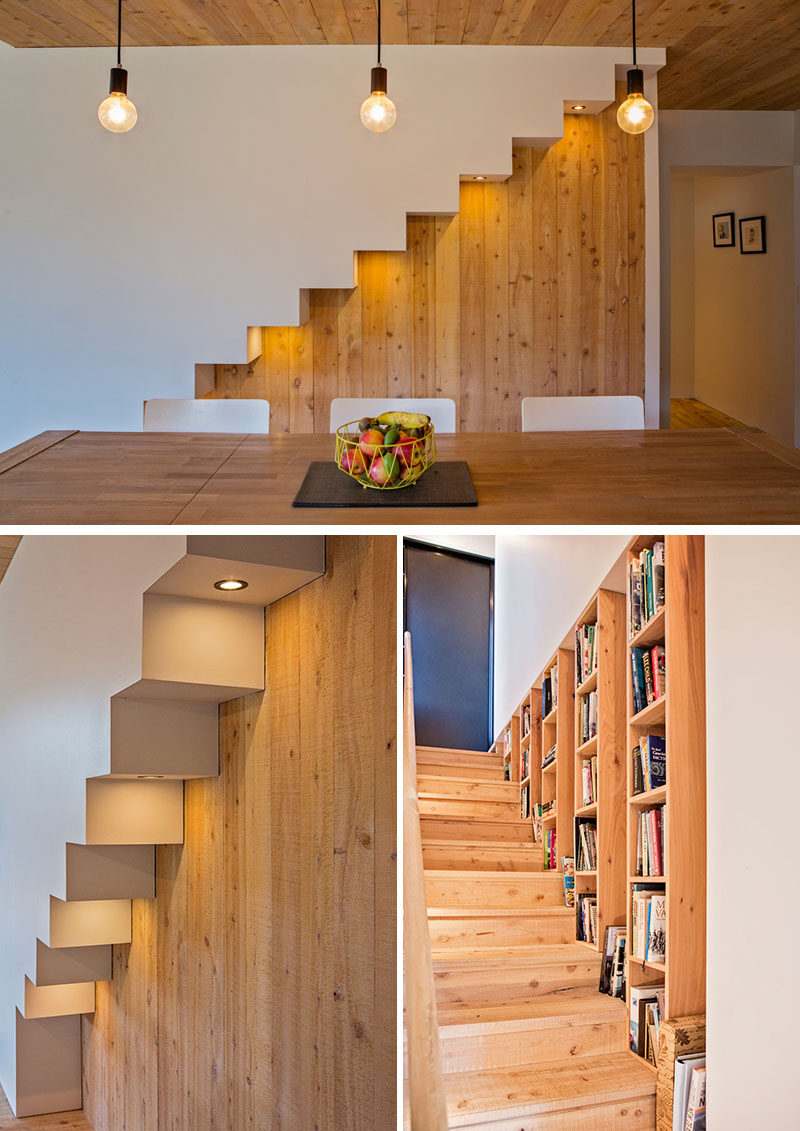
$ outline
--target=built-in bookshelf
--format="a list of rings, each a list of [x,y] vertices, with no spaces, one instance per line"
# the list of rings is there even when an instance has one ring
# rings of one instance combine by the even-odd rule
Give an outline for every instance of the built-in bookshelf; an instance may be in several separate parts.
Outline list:
[[[560,647],[543,670],[535,685],[540,689],[541,709],[541,757],[540,762],[543,846],[545,870],[563,871],[562,857],[574,855],[573,822],[574,796],[574,654],[571,649]]]
[[[704,541],[700,535],[653,535],[634,538],[627,548],[626,669],[627,723],[627,1001],[631,1011],[631,996],[655,996],[657,987],[665,986],[659,1004],[664,1019],[705,1012],[705,948],[706,867]]]
[[[574,776],[574,821],[576,940],[594,950],[601,950],[606,926],[624,924],[626,915],[626,778],[625,769],[626,729],[625,671],[626,657],[625,594],[602,589],[594,595],[575,625]]]
[[[518,772],[520,784],[520,815],[522,820],[528,820],[531,816],[531,741],[532,737],[531,724],[531,693],[529,692],[520,705],[517,712],[519,719],[520,734],[519,749],[519,765]]]

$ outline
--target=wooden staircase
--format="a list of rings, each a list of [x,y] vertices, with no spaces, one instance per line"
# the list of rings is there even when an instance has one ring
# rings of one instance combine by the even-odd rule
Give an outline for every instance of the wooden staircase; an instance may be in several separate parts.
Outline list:
[[[625,1003],[597,992],[601,956],[574,940],[574,912],[564,906],[562,875],[544,872],[542,846],[533,843],[530,822],[519,819],[519,784],[504,782],[500,758],[482,752],[417,747],[417,778],[426,896],[448,1126],[483,1131],[651,1131],[655,1126],[655,1074],[628,1052]]]

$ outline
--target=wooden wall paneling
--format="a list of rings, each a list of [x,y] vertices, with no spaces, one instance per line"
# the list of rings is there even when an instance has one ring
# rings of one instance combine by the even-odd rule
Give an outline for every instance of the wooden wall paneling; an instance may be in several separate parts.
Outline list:
[[[188,1128],[306,1127],[329,1131],[393,1126],[395,1098],[396,906],[395,719],[396,697],[395,651],[386,646],[384,656],[363,647],[364,625],[386,643],[395,629],[395,540],[389,537],[329,538],[326,576],[268,608],[266,616],[267,691],[220,706],[221,777],[186,784],[186,843],[157,849],[157,899],[134,903],[134,943],[115,949],[114,979],[98,988],[98,1012],[84,1023],[84,1096],[96,1131],[184,1131]]]
[[[313,336],[313,411],[315,432],[328,432],[330,423],[330,403],[338,394],[338,335],[339,291],[331,290],[314,290],[313,295],[316,324]]]
[[[485,241],[484,264],[484,386],[486,393],[486,415],[484,429],[492,431],[506,431],[516,427],[511,412],[509,378],[509,264],[508,183],[489,182],[484,185],[484,237]]]
[[[645,222],[644,149],[644,139],[625,134],[625,143],[628,152],[627,170],[628,206],[627,227],[628,285],[628,346],[626,392],[644,397],[645,377],[645,271],[646,265]],[[618,84],[618,97],[621,97],[621,84]]]
[[[362,305],[362,322],[363,396],[385,397],[387,393],[386,326],[386,287],[387,267],[385,254],[377,252],[361,252],[359,256],[358,274]]]
[[[484,363],[484,313],[485,309],[483,264],[485,248],[484,217],[484,184],[466,182],[461,186],[459,215],[460,237],[461,330],[460,355],[461,369],[460,374],[461,400],[459,416],[459,430],[479,431],[484,418],[485,400]]]
[[[557,220],[558,224],[558,396],[576,395],[580,393],[580,370],[581,360],[580,341],[581,319],[581,241],[580,140],[579,119],[573,115],[566,115],[564,139],[557,144],[558,162]]]
[[[458,407],[460,400],[460,355],[461,333],[460,284],[460,230],[459,215],[451,218],[436,217],[435,222],[435,295],[434,304],[436,316],[435,357],[436,371],[435,396],[453,399]]]
[[[606,175],[603,147],[602,120],[588,116],[577,119],[580,140],[581,280],[581,329],[580,338],[581,370],[580,389],[581,395],[593,395],[604,392],[605,340],[605,294],[604,261],[606,250],[603,206]]]
[[[262,367],[265,377],[265,387],[264,394],[270,405],[270,433],[290,432],[289,377],[289,355],[290,327],[268,327],[263,330]]]
[[[606,316],[605,335],[606,348],[603,392],[607,395],[618,395],[628,391],[628,248],[627,231],[628,215],[627,150],[626,135],[606,115],[605,148],[605,194],[602,211],[603,216],[605,293]]]
[[[508,383],[509,392],[508,429],[517,430],[521,416],[521,399],[532,385],[533,375],[534,305],[534,242],[532,190],[533,149],[519,148],[513,151],[513,172],[508,184]]]
[[[533,359],[530,393],[553,396],[558,394],[558,316],[559,305],[558,282],[558,223],[556,203],[557,172],[556,146],[546,150],[531,150],[532,174],[531,192],[534,240],[533,275],[534,304]]]
[[[386,254],[386,365],[387,395],[402,398],[411,396],[415,386],[414,356],[411,344],[415,334],[416,309],[412,310],[412,295],[413,285],[409,270],[409,256],[403,252],[394,252]]]
[[[414,391],[414,396],[427,397],[434,396],[436,388],[436,311],[435,306],[436,284],[435,262],[436,248],[435,221],[433,217],[409,217],[408,228],[411,265],[411,293],[413,316],[412,326]]]
[[[337,395],[344,397],[357,397],[363,394],[362,317],[361,292],[357,287],[352,290],[339,292],[340,302],[338,320],[338,362]]]
[[[289,338],[290,342],[288,374],[289,384],[289,409],[290,429],[292,433],[314,433],[313,339],[314,335],[314,323],[310,320],[303,325],[290,328]]]

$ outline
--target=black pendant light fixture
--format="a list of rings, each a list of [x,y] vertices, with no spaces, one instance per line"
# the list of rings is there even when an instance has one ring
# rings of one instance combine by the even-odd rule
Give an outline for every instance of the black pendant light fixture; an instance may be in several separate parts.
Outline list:
[[[121,64],[122,4],[122,0],[118,0],[117,45],[117,61],[110,73],[110,95],[99,105],[98,114],[101,125],[112,133],[124,133],[133,128],[137,120],[137,112],[135,106],[127,97],[127,85],[128,71]]]
[[[627,97],[617,110],[617,123],[623,131],[635,135],[644,133],[653,123],[655,116],[654,107],[644,98],[644,75],[642,70],[637,67],[636,40],[636,0],[632,0],[633,69],[627,71]]]
[[[362,103],[360,114],[362,123],[370,130],[377,133],[384,132],[392,127],[396,119],[396,107],[387,94],[387,70],[381,64],[381,0],[377,0],[377,66],[371,69],[370,96]]]

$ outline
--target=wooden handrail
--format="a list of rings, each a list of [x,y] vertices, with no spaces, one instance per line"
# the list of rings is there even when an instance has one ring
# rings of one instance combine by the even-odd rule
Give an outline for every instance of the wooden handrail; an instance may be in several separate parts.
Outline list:
[[[448,1123],[441,1064],[437,1014],[425,891],[416,768],[416,749],[413,692],[413,674],[410,633],[405,633],[404,644],[403,770],[404,774],[403,841],[404,962],[408,1061],[408,1096],[412,1131],[446,1131]]]

